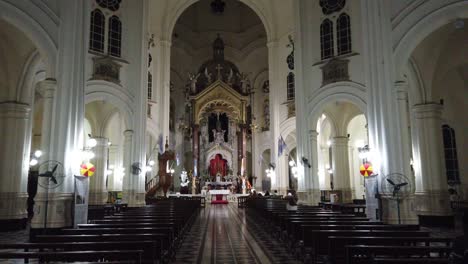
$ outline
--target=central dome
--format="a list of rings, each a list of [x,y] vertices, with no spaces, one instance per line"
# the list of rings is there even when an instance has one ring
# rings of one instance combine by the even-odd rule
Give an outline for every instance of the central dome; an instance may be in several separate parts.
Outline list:
[[[238,68],[235,64],[230,61],[224,59],[224,43],[219,34],[213,43],[213,58],[203,63],[199,68],[198,72],[200,77],[198,78],[197,85],[197,91],[199,92],[206,88],[213,82],[217,80],[221,80],[237,91],[242,94],[246,94],[248,92],[245,88],[247,84],[243,74],[241,74]]]

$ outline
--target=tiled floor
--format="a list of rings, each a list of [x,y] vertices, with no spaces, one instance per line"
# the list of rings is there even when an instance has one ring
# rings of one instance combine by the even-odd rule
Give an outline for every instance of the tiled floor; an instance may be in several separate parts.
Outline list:
[[[184,241],[182,246],[177,252],[177,259],[174,263],[232,263],[236,264],[247,263],[296,263],[289,254],[282,244],[274,241],[271,236],[264,231],[259,222],[245,216],[245,209],[238,209],[234,204],[228,205],[208,205],[201,213]]]

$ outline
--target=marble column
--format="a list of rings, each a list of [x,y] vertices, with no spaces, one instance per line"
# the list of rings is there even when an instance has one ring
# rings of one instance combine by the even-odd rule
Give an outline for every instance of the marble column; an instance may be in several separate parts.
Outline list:
[[[345,136],[340,136],[338,137],[334,137],[332,141],[333,172],[333,176],[334,190],[338,190],[342,192],[342,197],[339,198],[343,202],[352,202],[352,192],[350,184],[349,160],[348,155],[348,143],[349,139]]]
[[[246,126],[242,124],[240,126],[239,124],[238,144],[238,170],[240,174],[247,177],[246,173],[246,155],[247,151]]]
[[[160,129],[159,133],[165,137],[170,135],[169,129],[170,105],[170,69],[171,41],[156,37],[155,41],[154,52],[153,54],[157,54],[157,56],[153,56],[153,84],[154,98],[158,98],[157,103],[157,114],[158,116],[153,119],[158,120]]]
[[[320,189],[318,175],[318,132],[315,130],[309,130],[309,137],[310,151],[311,155],[308,159],[308,161],[310,168],[305,164],[303,164],[305,170],[309,170],[310,179],[306,180],[307,185],[306,189],[308,196],[307,203],[313,205],[317,205],[320,200]]]
[[[199,161],[199,126],[200,125],[196,124],[194,125],[193,126],[192,139],[193,163],[194,169],[193,167],[193,172],[195,176],[200,176],[200,172],[199,170],[200,166]]]
[[[52,126],[52,118],[53,112],[54,96],[56,89],[57,85],[57,81],[54,79],[47,79],[42,81],[37,84],[37,90],[41,95],[43,99],[42,127],[41,132],[41,150],[43,154],[40,160],[48,160],[50,148],[51,140],[51,135],[50,130]]]
[[[20,228],[25,226],[27,215],[27,205],[26,201],[28,196],[26,191],[29,165],[29,153],[27,141],[28,134],[32,132],[27,130],[31,112],[30,106],[26,104],[9,102],[4,102],[0,104],[0,155],[0,178],[0,223],[3,227],[10,228]]]
[[[283,63],[284,57],[281,53],[278,41],[271,41],[267,43],[268,51],[268,68],[269,72],[268,75],[270,87],[269,99],[270,105],[270,143],[271,141],[270,150],[270,162],[276,165],[275,174],[271,178],[271,190],[277,190],[281,192],[279,184],[281,175],[279,175],[281,165],[278,158],[278,139],[280,135],[280,110],[282,102],[280,100],[280,96],[275,96],[283,90],[282,81],[278,76],[282,76],[281,72],[280,63]]]
[[[94,154],[95,152],[95,157],[92,162],[94,163],[96,170],[94,174],[90,179],[89,190],[89,205],[101,205],[106,204],[108,195],[106,184],[107,173],[107,169],[108,152],[109,148],[108,144],[109,140],[107,138],[99,137],[95,138],[97,145],[93,149]]]
[[[415,179],[413,171],[411,169],[410,161],[412,158],[411,138],[410,129],[408,99],[408,86],[406,82],[402,81],[395,82],[395,87],[397,95],[397,100],[401,133],[401,138],[402,151],[401,155],[402,157],[403,173],[411,182],[415,187]],[[409,194],[404,200],[400,202],[400,218],[402,224],[417,224],[418,220],[414,210],[414,194]],[[382,202],[384,208],[383,213],[383,217],[386,222],[395,224],[399,223],[398,216],[398,211],[393,209],[385,210],[385,208],[395,208],[396,205],[394,200],[383,199]]]
[[[123,202],[129,204],[135,199],[132,199],[133,191],[132,193],[133,188],[132,183],[132,170],[131,165],[132,161],[132,150],[133,134],[134,134],[133,130],[126,130],[122,133],[124,134],[123,151],[123,164],[124,172],[123,170],[122,192],[123,196],[122,197]]]
[[[410,123],[409,118],[407,83],[402,81],[400,81],[395,83],[395,86],[397,94],[397,100],[399,112],[399,117],[401,129],[402,158],[403,162],[404,175],[408,177],[412,181],[413,185],[415,184],[414,175],[411,169],[410,162],[412,157],[411,152],[411,146]]]
[[[434,103],[414,105],[412,109],[415,119],[415,132],[414,167],[416,175],[416,210],[419,215],[449,215],[450,211],[447,181],[444,170],[442,130],[442,118],[441,120],[443,105]]]

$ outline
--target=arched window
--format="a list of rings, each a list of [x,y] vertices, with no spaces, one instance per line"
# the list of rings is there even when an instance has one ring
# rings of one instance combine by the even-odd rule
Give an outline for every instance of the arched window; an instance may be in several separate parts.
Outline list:
[[[104,14],[98,9],[96,9],[92,11],[91,15],[90,32],[90,36],[89,49],[95,51],[100,52],[104,52],[105,23],[105,19]]]
[[[117,16],[113,16],[109,18],[109,23],[108,44],[108,51],[109,55],[117,57],[121,57],[121,37],[122,25],[120,20]]]
[[[148,73],[148,78],[147,82],[149,83],[147,83],[148,89],[147,93],[148,100],[151,100],[152,98],[152,75],[149,71]]]
[[[293,72],[290,72],[287,77],[287,100],[290,101],[295,99],[295,77]]]
[[[443,138],[444,149],[444,153],[446,168],[446,172],[447,180],[449,184],[459,184],[460,182],[459,170],[457,152],[456,142],[455,137],[455,130],[446,124],[442,126]]]
[[[326,59],[332,57],[333,57],[334,53],[333,48],[333,24],[329,19],[325,19],[322,23],[320,27],[320,31],[321,51],[321,60]]]
[[[350,22],[350,18],[346,13],[342,13],[337,20],[337,41],[338,55],[346,54],[351,52],[351,33]]]

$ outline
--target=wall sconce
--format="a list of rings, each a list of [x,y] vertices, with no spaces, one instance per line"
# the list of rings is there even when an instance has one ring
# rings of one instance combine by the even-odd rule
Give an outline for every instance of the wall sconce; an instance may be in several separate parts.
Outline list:
[[[42,155],[42,151],[40,150],[36,150],[33,154],[30,160],[30,164],[29,162],[30,167],[33,167],[37,165],[39,161],[38,160]]]
[[[370,149],[368,145],[364,145],[366,146],[360,147],[358,148],[359,156],[359,158],[363,159],[365,163],[366,162],[367,162],[368,157],[369,159]]]
[[[311,168],[311,166],[307,158],[306,157],[302,157],[302,161],[304,165],[305,164],[308,168]]]

